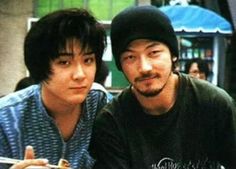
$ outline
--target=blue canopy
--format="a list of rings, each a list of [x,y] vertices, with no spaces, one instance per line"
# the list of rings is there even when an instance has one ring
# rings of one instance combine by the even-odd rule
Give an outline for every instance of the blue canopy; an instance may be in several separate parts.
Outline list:
[[[196,33],[206,33],[231,34],[232,32],[232,27],[230,23],[227,20],[216,13],[210,10],[194,5],[183,6],[179,5],[174,5],[176,6],[166,6],[160,7],[160,10],[164,12],[170,19],[174,28],[175,32]]]

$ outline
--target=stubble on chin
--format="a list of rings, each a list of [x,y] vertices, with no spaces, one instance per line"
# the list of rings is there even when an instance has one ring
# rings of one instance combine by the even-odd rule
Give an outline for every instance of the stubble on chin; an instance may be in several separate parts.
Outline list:
[[[136,92],[142,96],[147,97],[154,97],[160,94],[158,93],[161,93],[162,89],[162,88],[151,89],[151,86],[148,86],[148,84],[146,84],[145,89],[142,90],[138,85],[138,83],[139,83],[146,79],[150,78],[154,78],[158,79],[159,77],[159,76],[155,74],[156,75],[152,74],[145,74],[139,77],[135,78],[133,86],[133,89],[137,91]]]
[[[160,94],[162,90],[162,88],[160,89],[155,89],[147,91],[143,91],[137,88],[134,89],[141,95],[145,97],[154,97]]]

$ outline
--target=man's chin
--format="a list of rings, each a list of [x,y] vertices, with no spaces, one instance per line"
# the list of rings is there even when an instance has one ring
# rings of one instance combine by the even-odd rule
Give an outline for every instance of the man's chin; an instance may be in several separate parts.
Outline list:
[[[138,93],[143,96],[148,97],[154,97],[158,95],[159,95],[159,93],[163,90],[161,89],[157,89],[155,90],[145,91],[137,90]]]

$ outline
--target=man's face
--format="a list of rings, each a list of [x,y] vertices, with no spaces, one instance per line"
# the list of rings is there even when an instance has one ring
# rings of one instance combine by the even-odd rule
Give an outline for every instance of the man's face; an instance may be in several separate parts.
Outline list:
[[[189,74],[194,77],[200,79],[207,80],[206,75],[204,72],[200,71],[200,70],[197,63],[195,62],[193,63],[192,63],[189,69]]]
[[[78,42],[73,44],[72,48],[68,46],[65,51],[60,51],[59,57],[51,62],[51,67],[52,73],[47,81],[43,83],[42,87],[45,99],[49,101],[72,105],[76,105],[82,103],[85,99],[89,91],[94,80],[95,75],[96,71],[96,58],[94,52],[89,49],[85,49],[85,51],[81,52],[81,46]]]
[[[171,55],[169,49],[165,44],[155,41],[148,40],[144,39],[139,39],[131,42],[124,53],[122,54],[120,59],[122,68],[123,71],[128,80],[132,85],[134,90],[141,95],[149,97],[158,95],[162,90],[165,86],[172,71],[172,64]]]

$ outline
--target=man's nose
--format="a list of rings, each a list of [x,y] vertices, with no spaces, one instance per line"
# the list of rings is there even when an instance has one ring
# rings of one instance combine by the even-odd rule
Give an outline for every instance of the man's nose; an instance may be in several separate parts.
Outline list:
[[[139,68],[141,72],[147,72],[151,70],[152,70],[152,68],[151,61],[147,58],[144,56],[145,57],[141,57],[140,62]]]
[[[74,68],[73,73],[73,79],[77,80],[80,79],[84,78],[85,76],[85,74],[83,68],[81,64],[77,64]]]

